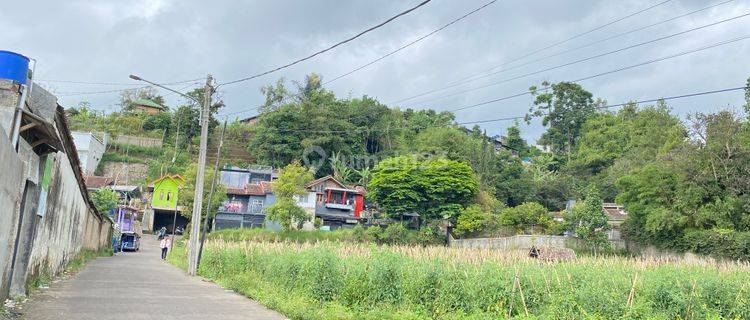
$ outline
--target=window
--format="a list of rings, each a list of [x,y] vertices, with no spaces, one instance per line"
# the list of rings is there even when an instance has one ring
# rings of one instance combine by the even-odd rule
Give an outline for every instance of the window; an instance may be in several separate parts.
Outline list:
[[[261,200],[254,199],[252,202],[253,205],[262,205],[263,203],[263,201]]]
[[[164,200],[164,195],[163,191],[160,191],[159,194],[159,200]]]
[[[317,194],[316,199],[317,202],[323,202],[323,194]]]
[[[168,192],[167,195],[167,201],[170,201],[171,199],[171,192]]]

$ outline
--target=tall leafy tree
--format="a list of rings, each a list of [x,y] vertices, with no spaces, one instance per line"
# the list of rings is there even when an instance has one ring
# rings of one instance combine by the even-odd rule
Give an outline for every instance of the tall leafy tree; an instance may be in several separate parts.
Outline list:
[[[373,177],[369,185],[370,191],[367,196],[376,201],[382,210],[393,218],[406,213],[417,213],[425,219],[430,220],[447,218],[455,219],[461,208],[471,203],[479,189],[478,183],[470,166],[464,163],[441,158],[421,160],[406,156],[385,159],[374,168]]]
[[[545,82],[541,85],[550,89],[540,94],[534,86],[531,90],[536,96],[532,110],[532,116],[541,117],[543,125],[548,127],[547,131],[543,134],[540,140],[543,144],[551,146],[556,153],[565,154],[569,157],[573,151],[581,134],[584,123],[595,114],[596,110],[592,94],[576,83],[564,82],[552,84]]]

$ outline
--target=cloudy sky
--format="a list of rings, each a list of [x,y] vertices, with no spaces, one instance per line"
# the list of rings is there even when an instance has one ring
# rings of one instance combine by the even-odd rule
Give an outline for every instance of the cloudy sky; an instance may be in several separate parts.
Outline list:
[[[47,88],[60,96],[60,103],[68,108],[86,100],[99,110],[114,111],[119,93],[111,91],[132,87],[128,74],[163,83],[201,78],[210,72],[220,83],[265,71],[317,51],[382,21],[418,3],[414,1],[323,1],[297,0],[293,1],[101,0],[17,1],[0,12],[0,50],[16,51],[38,60],[37,78]],[[750,35],[750,16],[744,17],[572,65],[541,72],[560,65],[750,13],[750,0],[673,0],[546,50],[538,50],[657,4],[664,0],[601,1],[581,0],[547,0],[533,1],[501,0],[414,45],[357,72],[326,85],[340,97],[368,95],[392,106],[449,110],[522,92],[539,82],[575,80]],[[263,99],[258,88],[279,79],[299,80],[312,71],[321,74],[325,81],[356,68],[430,32],[480,6],[490,0],[436,0],[359,39],[300,64],[254,80],[221,87],[220,91],[228,107],[220,113],[248,111],[234,116],[249,116]],[[597,97],[615,103],[742,86],[750,74],[750,38],[580,82]],[[533,98],[523,96],[456,112],[458,122],[463,122],[524,115]],[[668,104],[680,115],[728,108],[739,110],[744,95],[737,91],[672,101]],[[478,80],[397,104],[391,103],[471,77],[484,74],[489,70],[500,72]],[[501,134],[511,122],[491,122],[483,125],[489,134]],[[522,126],[525,137],[535,140],[543,130],[538,123]],[[172,86],[183,91],[200,84],[200,80]],[[110,83],[97,85],[54,82],[49,80]],[[605,41],[600,40],[654,24],[656,25]],[[663,23],[667,20],[713,5],[717,6]],[[178,102],[176,95],[164,93],[170,105]],[[535,51],[540,51],[514,63],[507,63]]]

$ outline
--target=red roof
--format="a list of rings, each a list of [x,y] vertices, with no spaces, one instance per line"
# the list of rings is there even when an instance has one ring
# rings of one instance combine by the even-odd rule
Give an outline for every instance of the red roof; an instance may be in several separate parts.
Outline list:
[[[306,188],[310,188],[314,186],[324,182],[328,180],[331,180],[337,184],[341,188],[347,188],[344,184],[335,179],[332,175],[328,175],[312,181],[305,186]]]
[[[85,179],[85,184],[87,188],[97,189],[100,188],[107,186],[112,185],[114,181],[114,179],[110,177],[96,176],[86,176]]]
[[[261,181],[260,183],[256,184],[248,184],[243,188],[227,188],[227,194],[232,195],[250,195],[263,196],[271,192],[271,188],[270,183],[265,181]]]

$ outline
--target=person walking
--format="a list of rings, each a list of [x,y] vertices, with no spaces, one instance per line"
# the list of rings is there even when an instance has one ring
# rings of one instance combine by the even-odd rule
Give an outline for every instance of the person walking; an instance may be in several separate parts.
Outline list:
[[[171,237],[167,235],[166,235],[161,239],[160,243],[161,253],[161,258],[162,260],[166,259],[168,251],[172,241]]]

